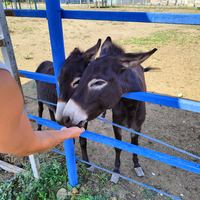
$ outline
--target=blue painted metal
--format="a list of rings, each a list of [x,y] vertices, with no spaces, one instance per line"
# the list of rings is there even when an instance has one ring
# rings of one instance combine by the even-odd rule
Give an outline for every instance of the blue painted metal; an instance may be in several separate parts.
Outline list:
[[[83,137],[91,140],[97,142],[114,147],[127,151],[131,153],[135,153],[142,156],[168,164],[177,167],[190,171],[195,173],[200,174],[200,164],[192,162],[182,159],[152,150],[142,147],[131,144],[101,135],[92,132],[86,131],[81,134],[81,137]],[[28,115],[29,118],[40,124],[56,129],[60,130],[62,127],[55,122],[45,119],[30,115]]]
[[[65,140],[64,143],[65,151],[65,155],[66,159],[67,167],[69,182],[71,186],[74,186],[78,184],[78,179],[76,166],[75,151],[74,144],[74,140],[72,139],[67,139],[69,140]]]
[[[199,164],[185,160],[175,157],[148,149],[138,146],[134,145],[121,141],[101,135],[92,132],[86,131],[80,135],[83,137],[97,142],[121,149],[122,149],[129,152],[138,154],[139,155],[161,162],[177,167],[190,171],[195,173],[200,174],[200,164]]]
[[[60,2],[57,0],[53,0],[49,1],[46,1],[47,18],[48,18],[49,31],[51,44],[52,52],[54,67],[55,77],[57,81],[57,79],[60,70],[65,61],[65,56],[64,43],[62,27],[61,13]],[[69,182],[71,186],[74,186],[78,184],[78,180],[77,176],[76,167],[75,156],[73,139],[69,139],[66,141],[64,141],[64,145],[66,156],[67,169],[69,177]],[[56,83],[57,93],[59,97],[59,87],[57,83],[56,81]]]
[[[186,154],[195,158],[200,159],[200,157],[197,156],[192,154],[180,149],[170,145],[161,141],[155,139],[151,137],[147,136],[143,134],[127,128],[111,122],[101,118],[97,117],[97,119],[99,119],[101,121],[105,122],[109,124],[111,124],[117,127],[121,128],[125,130],[141,136],[148,139],[158,143],[166,146],[182,153]]]
[[[157,94],[142,92],[133,92],[135,93],[130,93],[123,96],[125,98],[127,98],[152,103],[166,106],[180,109],[195,112],[200,113],[200,102],[189,100],[183,99],[167,96]],[[47,75],[38,73],[21,70],[18,70],[19,74],[26,78],[38,80],[52,83],[56,83],[56,81],[55,77],[51,75]]]
[[[158,143],[166,146],[182,153],[186,154],[195,158],[200,159],[200,157],[197,156],[187,152],[181,149],[175,147],[163,142],[148,136],[143,134],[127,128],[114,123],[101,118],[97,117],[98,120],[102,121],[115,126],[121,128],[125,130],[141,136],[148,139]],[[50,104],[56,106],[58,105],[56,104],[42,100],[31,97],[26,96],[24,97],[29,98],[35,100],[40,101],[44,103]]]
[[[57,78],[59,74],[60,69],[64,63],[65,61],[65,54],[64,43],[62,27],[61,15],[61,11],[60,4],[58,0],[53,0],[51,1],[46,1],[47,16],[49,29],[50,39],[51,43],[52,55],[53,59],[55,76],[55,77],[57,81]],[[59,96],[59,87],[56,81],[57,88],[57,92]]]
[[[162,13],[132,12],[125,12],[95,11],[62,11],[62,18],[73,19],[96,20],[120,21],[139,22],[160,23],[181,24],[185,24],[200,25],[200,14],[189,14],[169,13]]]
[[[38,101],[48,104],[55,106],[57,106],[57,104],[53,103],[43,100],[31,97],[27,96],[24,97],[27,98]]]
[[[82,11],[64,10],[60,10],[62,18],[71,19],[93,20],[97,20],[118,21],[139,22],[156,23],[160,23],[179,24],[183,24],[200,25],[200,14],[193,14],[171,13],[162,13],[140,12],[125,12],[103,11]],[[14,10],[5,9],[6,16],[30,17],[39,17],[46,18],[46,11],[44,10],[18,10],[12,9]]]
[[[29,119],[39,124],[49,127],[54,129],[59,130],[64,127],[60,125],[56,122],[52,121],[42,118],[28,114]]]
[[[183,99],[181,99],[173,97],[165,96],[151,93],[139,92],[133,92],[135,93],[130,93],[126,95],[123,96],[123,97],[136,100],[143,101],[151,103],[153,103],[166,106],[180,109],[195,112],[200,113],[200,102]]]
[[[158,143],[166,146],[182,153],[186,154],[195,158],[200,159],[200,157],[197,156],[187,152],[181,149],[175,147],[163,142],[153,138],[145,135],[141,133],[135,131],[119,125],[114,123],[98,117],[96,118],[99,119],[99,120],[115,126],[121,128],[125,130],[141,136],[148,139]],[[44,103],[50,104],[56,106],[58,105],[56,104],[42,100],[31,97],[26,96],[24,97],[29,98],[35,100],[40,101]]]
[[[51,75],[48,75],[39,73],[33,72],[22,70],[18,70],[19,74],[19,76],[27,78],[36,80],[41,81],[49,82],[50,83],[54,83],[55,85],[56,81],[55,76]]]
[[[45,18],[47,17],[46,10],[35,10],[21,9],[23,10],[15,9],[5,9],[5,15],[8,16],[23,17],[32,17]]]

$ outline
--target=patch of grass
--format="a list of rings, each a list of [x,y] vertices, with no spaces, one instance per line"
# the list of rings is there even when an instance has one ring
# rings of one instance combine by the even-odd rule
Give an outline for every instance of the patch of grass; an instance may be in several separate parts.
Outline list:
[[[133,37],[129,39],[125,39],[119,42],[124,45],[129,45],[134,44],[134,48],[148,45],[148,48],[156,47],[158,48],[171,43],[171,42],[175,42],[177,46],[183,46],[184,44],[184,48],[187,48],[191,43],[195,44],[199,44],[200,40],[200,34],[198,33],[195,35],[191,35],[191,34],[187,32],[184,32],[173,30],[169,31],[165,31],[157,32],[152,34],[148,37],[138,38]]]
[[[82,36],[82,38],[83,40],[87,38],[91,38],[91,36],[87,35],[86,35]]]
[[[42,200],[46,199],[51,200],[57,199],[57,191],[61,188],[65,188],[67,193],[66,195],[66,199],[87,200],[107,200],[112,198],[110,197],[115,197],[119,200],[124,199],[125,195],[128,199],[138,196],[142,197],[142,199],[152,199],[159,200],[161,196],[157,193],[142,187],[140,191],[131,192],[133,188],[129,191],[127,184],[125,180],[120,181],[116,184],[109,182],[110,174],[101,170],[95,169],[95,173],[91,173],[86,169],[84,164],[80,162],[79,165],[78,175],[79,183],[76,187],[79,193],[69,195],[69,192],[73,189],[68,182],[68,178],[66,166],[65,161],[62,156],[53,156],[45,162],[46,157],[45,159],[40,153],[39,157],[41,165],[41,172],[39,180],[35,180],[32,173],[30,165],[24,165],[26,170],[30,172],[25,174],[19,173],[14,179],[7,182],[0,186],[0,199],[5,200],[31,200],[33,199]],[[162,196],[162,200],[166,200],[169,199]],[[61,162],[54,160],[55,158]]]
[[[20,34],[27,33],[33,33],[34,29],[35,30],[39,28],[27,27],[28,26],[23,27],[9,26],[8,29],[9,27],[9,31],[11,34],[14,33]]]
[[[26,59],[27,60],[32,59],[32,57],[30,57],[30,54],[27,54],[23,56],[25,60]]]
[[[46,165],[44,162],[41,166],[41,174],[39,180],[35,180],[31,173],[22,174],[22,173],[17,174],[15,178],[12,180],[3,184],[0,188],[0,195],[1,199],[7,200],[8,199],[16,199],[14,200],[23,199],[57,199],[56,197],[56,193],[58,189],[58,188],[63,187],[67,185],[68,178],[67,176],[66,167],[62,167],[60,164],[55,161],[53,163],[49,161]]]
[[[124,22],[111,21],[111,24],[114,25],[124,25]]]

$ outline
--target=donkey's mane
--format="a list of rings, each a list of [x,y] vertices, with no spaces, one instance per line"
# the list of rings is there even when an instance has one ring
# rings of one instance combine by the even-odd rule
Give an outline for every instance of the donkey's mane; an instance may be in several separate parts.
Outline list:
[[[114,43],[110,43],[110,44],[107,49],[107,54],[114,56],[120,55],[125,53],[125,50],[121,47]]]
[[[79,48],[75,48],[71,53],[70,55],[82,55],[83,53]]]
[[[77,57],[82,56],[84,52],[82,52],[79,48],[75,48],[70,54],[67,58],[67,60],[70,60]]]

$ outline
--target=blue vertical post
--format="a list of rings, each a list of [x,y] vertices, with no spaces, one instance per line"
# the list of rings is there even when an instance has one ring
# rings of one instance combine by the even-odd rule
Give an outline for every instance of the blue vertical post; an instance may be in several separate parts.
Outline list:
[[[53,59],[55,75],[56,80],[59,74],[60,69],[64,63],[65,61],[65,56],[64,43],[62,27],[61,13],[60,2],[59,0],[46,0],[46,9],[48,22],[49,30],[51,45]],[[78,184],[78,181],[76,168],[75,155],[73,139],[69,139],[65,141],[64,142],[65,153],[66,159],[67,167],[69,179],[70,186],[74,186]],[[56,81],[57,95],[58,94],[59,96],[59,87]]]

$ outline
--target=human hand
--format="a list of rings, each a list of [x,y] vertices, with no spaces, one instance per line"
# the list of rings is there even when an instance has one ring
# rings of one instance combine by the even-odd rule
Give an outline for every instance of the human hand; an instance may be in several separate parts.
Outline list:
[[[70,138],[78,138],[83,131],[84,133],[85,129],[83,128],[76,127],[72,127],[68,128],[64,127],[60,130],[63,131],[67,132],[66,133],[66,138],[67,136],[70,132]]]

